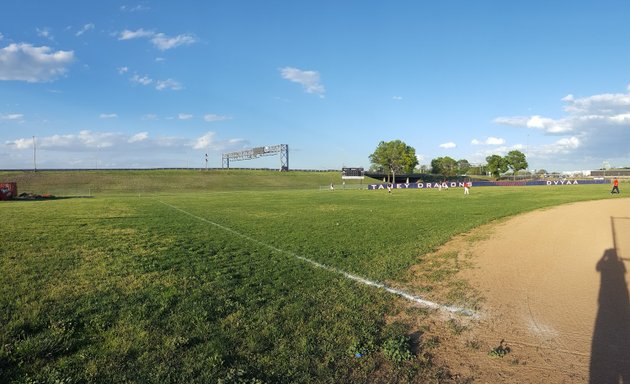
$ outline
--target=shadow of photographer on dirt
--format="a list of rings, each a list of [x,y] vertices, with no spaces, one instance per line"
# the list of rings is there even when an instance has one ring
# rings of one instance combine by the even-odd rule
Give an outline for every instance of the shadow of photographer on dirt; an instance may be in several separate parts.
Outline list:
[[[625,277],[626,270],[624,260],[619,257],[615,249],[607,249],[596,265],[596,270],[601,274],[600,289],[598,299],[598,310],[593,334],[590,367],[590,384],[625,383],[630,383],[630,302],[627,283]]]

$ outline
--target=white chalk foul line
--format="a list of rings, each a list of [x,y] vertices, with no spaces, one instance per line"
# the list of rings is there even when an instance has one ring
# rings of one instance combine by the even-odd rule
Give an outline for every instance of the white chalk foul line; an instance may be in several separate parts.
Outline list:
[[[193,214],[180,208],[160,200],[156,199],[160,203],[191,217],[221,229],[232,234],[269,249],[278,253],[288,255],[322,269],[330,271],[341,275],[349,279],[365,285],[375,287],[404,298],[425,307],[456,314],[460,314],[468,316],[476,316],[475,312],[469,309],[452,306],[443,305],[426,300],[398,289],[393,288],[381,283],[375,282],[346,272],[331,266],[326,265],[302,256],[296,254],[290,251],[283,250],[239,232],[235,230],[199,216]]]

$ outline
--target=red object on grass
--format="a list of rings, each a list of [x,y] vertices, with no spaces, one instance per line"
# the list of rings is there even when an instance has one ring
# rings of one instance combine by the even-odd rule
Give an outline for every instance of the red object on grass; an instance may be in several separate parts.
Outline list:
[[[16,197],[17,197],[17,183],[13,182],[10,182],[6,183],[0,183],[0,200],[10,200]]]

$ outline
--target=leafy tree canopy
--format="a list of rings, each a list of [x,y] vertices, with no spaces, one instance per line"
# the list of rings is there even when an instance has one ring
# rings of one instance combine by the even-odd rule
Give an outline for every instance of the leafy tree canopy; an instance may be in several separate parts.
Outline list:
[[[373,165],[383,169],[386,173],[391,173],[394,179],[396,174],[405,173],[412,173],[418,162],[416,155],[415,149],[400,140],[388,141],[390,142],[381,141],[374,152],[369,157],[369,159]]]
[[[463,175],[467,173],[471,167],[471,165],[468,160],[464,159],[461,159],[457,161],[457,168],[458,174]]]
[[[498,155],[493,155],[486,157],[487,167],[488,171],[496,178],[499,178],[500,174],[507,172],[508,168],[508,164],[504,158]]]
[[[431,161],[432,173],[435,174],[440,174],[446,177],[456,175],[458,171],[458,162],[451,157],[445,156],[447,157],[440,157],[436,158]]]
[[[514,176],[519,171],[527,168],[528,166],[525,155],[521,152],[517,150],[512,150],[504,157],[508,167],[513,170]]]

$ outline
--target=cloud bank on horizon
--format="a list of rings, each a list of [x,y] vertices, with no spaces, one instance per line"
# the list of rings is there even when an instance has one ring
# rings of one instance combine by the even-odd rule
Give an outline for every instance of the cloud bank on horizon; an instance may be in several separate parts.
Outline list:
[[[600,25],[591,41],[607,39],[608,45],[589,57],[578,42],[567,43],[559,8],[540,20],[540,31],[524,31],[518,27],[547,3],[535,2],[530,8],[510,7],[469,8],[466,2],[455,2],[462,15],[438,4],[404,4],[404,11],[384,4],[362,4],[365,17],[355,14],[352,4],[338,5],[336,18],[329,16],[333,2],[324,2],[308,16],[296,5],[261,7],[253,4],[244,10],[232,4],[176,5],[150,1],[140,4],[100,5],[97,13],[86,7],[74,7],[70,19],[63,17],[64,3],[43,5],[31,0],[7,6],[14,19],[0,26],[0,169],[20,169],[32,167],[32,151],[37,147],[40,168],[147,167],[200,166],[207,152],[219,167],[221,152],[287,142],[293,151],[291,168],[338,169],[342,166],[369,166],[368,156],[380,141],[399,139],[412,146],[425,164],[443,155],[482,164],[487,156],[517,149],[526,153],[531,169],[565,170],[598,169],[605,162],[618,166],[630,166],[630,76],[619,48],[625,46],[623,21],[588,5],[575,6],[573,17]],[[524,60],[520,46],[530,45],[547,54],[547,65]],[[574,65],[570,75],[558,64],[567,59]],[[609,63],[614,56],[615,64],[600,72],[596,64]],[[268,158],[250,166],[276,166]],[[326,31],[312,32],[317,25],[327,25]],[[262,12],[269,18],[269,25],[259,17]],[[520,92],[505,92],[508,86]]]
[[[528,151],[530,156],[542,159],[551,159],[559,155],[573,155],[577,154],[586,158],[596,158],[605,153],[605,158],[616,159],[627,159],[630,152],[627,141],[630,137],[630,93],[606,93],[579,98],[575,98],[571,93],[561,99],[565,104],[564,109],[564,116],[559,118],[551,118],[538,115],[527,116],[499,117],[494,119],[495,123],[510,127],[519,127],[534,131],[539,131],[548,136],[559,137],[554,143],[539,146]],[[626,88],[630,90],[630,85]]]

